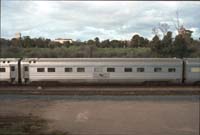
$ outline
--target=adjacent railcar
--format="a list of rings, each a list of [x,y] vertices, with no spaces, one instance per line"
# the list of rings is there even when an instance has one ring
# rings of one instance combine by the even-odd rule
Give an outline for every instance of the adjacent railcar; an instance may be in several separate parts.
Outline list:
[[[22,59],[21,64],[21,75],[23,83],[40,82],[44,81],[47,82],[52,81],[68,83],[132,83],[153,82],[164,82],[177,83],[181,83],[183,74],[182,71],[183,70],[182,63],[183,62],[181,59],[173,58],[25,58],[27,59]]]
[[[200,58],[186,58],[188,59],[184,59],[184,69],[185,67],[184,71],[184,75],[183,79],[186,81],[183,83],[188,84],[192,84],[196,83],[200,84]]]
[[[0,58],[0,82],[2,83],[6,82],[4,83],[14,83],[12,84],[18,83],[19,79],[19,74],[18,67],[20,66],[19,63],[19,58]]]

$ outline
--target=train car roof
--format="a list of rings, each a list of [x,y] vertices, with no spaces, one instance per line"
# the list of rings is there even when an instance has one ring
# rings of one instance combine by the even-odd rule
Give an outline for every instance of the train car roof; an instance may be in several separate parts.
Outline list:
[[[185,58],[184,60],[186,63],[187,64],[200,64],[200,58]]]
[[[182,61],[181,59],[177,58],[25,58],[21,61],[27,62],[25,61],[33,61],[46,62],[53,61],[51,62],[56,61],[62,62],[73,61],[90,61],[88,62],[97,61],[106,61],[104,62],[111,61],[133,61],[137,62],[144,61],[142,62],[147,61],[153,61],[160,62],[158,61],[167,62],[175,61],[179,62],[177,61]]]
[[[7,60],[12,61],[16,61],[17,59],[17,61],[21,59],[19,58],[0,58],[0,61],[9,61]]]
[[[0,58],[0,66],[1,66],[5,65],[3,66],[13,64],[17,64],[20,59],[21,58]]]

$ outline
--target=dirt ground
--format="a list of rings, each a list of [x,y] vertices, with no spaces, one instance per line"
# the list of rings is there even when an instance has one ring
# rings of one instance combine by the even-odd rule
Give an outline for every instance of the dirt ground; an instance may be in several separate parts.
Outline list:
[[[199,100],[197,96],[193,97],[162,97],[162,96],[149,98],[148,96],[143,96],[135,98],[129,97],[128,99],[116,98],[102,98],[97,96],[98,100],[85,98],[79,99],[68,99],[68,97],[60,98],[44,97],[37,98],[23,97],[15,99],[11,96],[11,97],[8,96],[4,98],[0,97],[0,116],[36,116],[49,121],[47,125],[49,131],[56,130],[67,132],[73,135],[117,135],[134,135],[132,134],[144,135],[199,135],[199,104]]]

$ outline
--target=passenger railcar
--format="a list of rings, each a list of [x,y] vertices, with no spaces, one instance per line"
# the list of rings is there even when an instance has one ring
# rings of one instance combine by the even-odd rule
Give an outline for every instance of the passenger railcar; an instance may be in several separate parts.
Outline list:
[[[19,69],[18,71],[19,63],[19,58],[0,58],[0,82],[14,83],[18,83],[19,77],[20,77],[19,74]]]
[[[25,83],[48,81],[52,81],[68,83],[127,83],[131,83],[154,82],[164,82],[177,83],[181,83],[182,79],[183,66],[183,62],[181,59],[173,58],[25,58],[27,59],[22,59],[21,64],[21,72],[22,82]]]
[[[200,83],[200,58],[188,58],[184,59],[170,58],[26,58],[22,59],[16,58],[0,58],[0,82],[4,82],[24,84],[28,84],[34,82],[61,82],[66,84],[75,83],[132,83],[143,83],[162,82],[166,82],[180,84],[187,84]]]
[[[195,83],[196,83],[200,84],[200,58],[186,58],[188,59],[184,59],[184,69],[185,67],[184,72],[184,77],[183,75],[184,83],[188,84]]]

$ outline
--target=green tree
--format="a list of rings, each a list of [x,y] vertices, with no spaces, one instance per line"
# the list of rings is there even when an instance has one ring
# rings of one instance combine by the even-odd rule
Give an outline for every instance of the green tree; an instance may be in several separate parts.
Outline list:
[[[70,48],[71,44],[69,41],[67,41],[63,43],[63,46],[68,48],[69,46]]]
[[[183,36],[181,35],[177,35],[175,38],[175,40],[173,46],[173,56],[176,57],[183,58],[184,57],[188,57],[190,53],[191,50],[188,48],[187,42]]]
[[[98,47],[100,46],[100,40],[97,36],[94,40],[95,40],[95,44],[97,48]]]
[[[24,36],[22,39],[22,45],[24,48],[28,48],[35,47],[34,45],[34,41],[29,37],[31,36]]]
[[[158,54],[161,48],[161,42],[158,36],[156,35],[155,35],[150,43],[151,48],[153,52],[153,53]]]
[[[137,34],[133,36],[131,40],[131,47],[139,47],[140,45],[140,36]]]
[[[110,46],[113,48],[122,48],[123,46],[122,42],[117,40],[113,40],[110,42]]]
[[[100,45],[100,47],[105,48],[111,47],[110,46],[110,40],[108,39],[103,41],[102,41]]]
[[[52,42],[54,41],[50,42],[49,41],[48,47],[50,48],[54,48],[64,46],[62,44],[58,42]]]
[[[160,54],[161,55],[165,57],[168,57],[172,55],[173,46],[171,45],[173,45],[172,42],[172,32],[167,32],[167,33],[163,38],[161,42],[161,46],[163,47],[161,47],[159,52]]]
[[[22,46],[22,42],[21,39],[18,39],[14,38],[12,39],[11,40],[11,46],[14,47],[21,47]]]
[[[96,44],[94,40],[91,39],[87,41],[87,45],[95,45]]]

